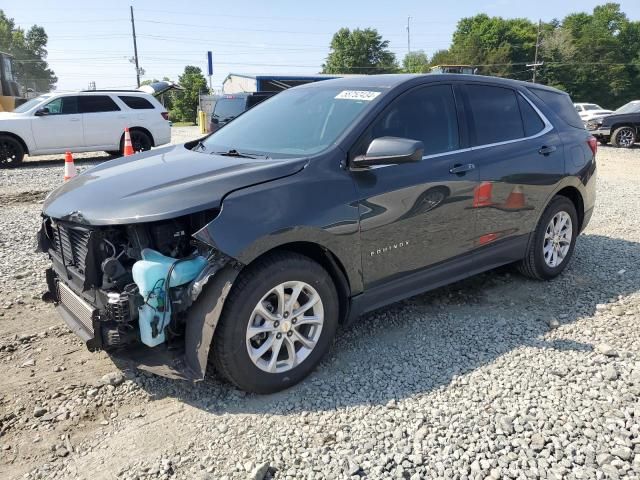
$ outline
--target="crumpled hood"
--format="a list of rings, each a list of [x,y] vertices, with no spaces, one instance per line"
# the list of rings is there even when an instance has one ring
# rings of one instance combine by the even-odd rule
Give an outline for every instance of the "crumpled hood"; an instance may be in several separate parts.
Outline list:
[[[179,144],[105,162],[68,181],[49,194],[44,203],[43,210],[44,214],[53,218],[91,225],[106,225],[140,223],[168,219],[206,209],[219,207],[224,196],[234,190],[295,174],[304,168],[307,159],[302,158],[279,160],[251,159],[192,152]]]

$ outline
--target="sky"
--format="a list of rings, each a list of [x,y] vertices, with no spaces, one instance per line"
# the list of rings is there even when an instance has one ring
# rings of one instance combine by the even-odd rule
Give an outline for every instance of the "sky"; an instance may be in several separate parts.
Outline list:
[[[228,73],[314,74],[320,71],[328,53],[332,35],[340,28],[376,28],[400,61],[407,52],[407,17],[410,16],[411,50],[423,50],[428,54],[449,46],[458,19],[480,13],[508,18],[523,17],[546,21],[580,11],[589,11],[606,0],[412,0],[321,0],[312,2],[301,0],[244,0],[240,2],[145,0],[85,0],[81,2],[65,0],[3,0],[0,8],[20,26],[26,29],[35,24],[43,26],[49,37],[48,62],[58,77],[57,90],[87,89],[90,81],[95,81],[97,88],[135,88],[135,67],[129,60],[134,57],[129,6],[134,8],[140,66],[146,71],[141,80],[168,77],[176,81],[186,64],[200,66],[205,74],[207,69],[206,52],[211,49],[214,58],[213,87],[219,89]],[[640,0],[617,0],[631,20],[640,20]]]

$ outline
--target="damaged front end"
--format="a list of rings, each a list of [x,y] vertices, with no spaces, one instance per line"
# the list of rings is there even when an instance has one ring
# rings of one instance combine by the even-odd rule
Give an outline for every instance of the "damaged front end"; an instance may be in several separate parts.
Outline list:
[[[67,324],[86,344],[90,350],[106,350],[115,357],[132,362],[139,368],[164,376],[196,381],[204,378],[210,344],[226,296],[239,270],[236,261],[193,237],[217,215],[218,210],[212,209],[165,221],[108,226],[92,226],[44,216],[38,239],[40,250],[49,254],[52,264],[46,275],[48,290],[46,298],[56,303],[57,309]]]

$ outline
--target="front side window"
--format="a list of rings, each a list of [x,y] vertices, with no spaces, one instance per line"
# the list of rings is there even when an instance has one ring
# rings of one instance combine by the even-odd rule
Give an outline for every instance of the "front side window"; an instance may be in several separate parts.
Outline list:
[[[102,112],[119,111],[120,109],[110,96],[103,95],[89,95],[80,97],[80,101],[79,104],[81,113],[93,113]]]
[[[392,103],[375,121],[358,144],[356,155],[365,153],[369,144],[373,139],[388,136],[398,137],[422,141],[424,145],[424,155],[431,155],[459,149],[460,145],[455,101],[451,85],[435,85],[415,89],[403,95]]]
[[[74,114],[78,114],[78,97],[72,96],[70,97],[59,97],[43,106],[48,109],[48,115]]]
[[[469,106],[476,137],[475,145],[485,145],[523,138],[525,135],[516,92],[512,89],[499,87],[480,85],[467,85],[466,89],[468,97]]]
[[[246,98],[244,97],[232,97],[223,97],[216,102],[213,113],[213,118],[223,122],[234,118],[241,114],[245,110]]]

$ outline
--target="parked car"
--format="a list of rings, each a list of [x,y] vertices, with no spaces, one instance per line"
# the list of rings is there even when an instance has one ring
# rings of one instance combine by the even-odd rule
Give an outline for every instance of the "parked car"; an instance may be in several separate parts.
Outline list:
[[[71,93],[50,93],[30,100],[8,113],[0,113],[0,166],[15,166],[21,162],[25,154],[32,156],[70,152],[105,151],[118,156],[123,150],[123,136],[125,127],[129,127],[134,150],[141,151],[170,142],[171,133],[166,110],[153,96],[137,91],[122,91],[87,91]]]
[[[595,117],[607,115],[613,113],[613,111],[605,109],[596,104],[592,103],[574,103],[577,112],[581,119],[585,122]]]
[[[636,100],[628,103],[617,109],[613,114],[601,117],[596,117],[590,120],[586,123],[586,127],[589,132],[603,144],[610,142],[614,146],[622,148],[632,148],[639,138],[640,118],[640,100]]]
[[[229,95],[223,95],[217,100],[211,117],[210,131],[214,132],[221,128],[239,115],[252,108],[263,101],[277,94],[279,92],[255,92],[251,93],[240,93]]]
[[[243,390],[272,393],[290,386],[307,376],[326,353],[339,324],[348,324],[365,312],[513,261],[524,275],[544,281],[558,276],[570,262],[577,236],[589,222],[595,205],[596,141],[586,131],[567,94],[548,87],[492,77],[449,75],[375,75],[324,81],[289,89],[252,109],[207,138],[139,154],[135,163],[120,158],[94,167],[52,192],[45,201],[38,246],[49,255],[52,265],[47,271],[48,295],[68,325],[92,348],[134,360],[140,368],[176,379],[203,380],[209,360],[222,375]]]

